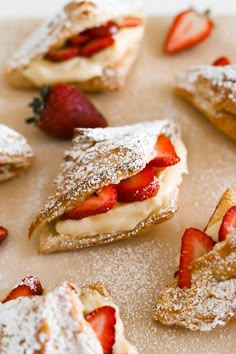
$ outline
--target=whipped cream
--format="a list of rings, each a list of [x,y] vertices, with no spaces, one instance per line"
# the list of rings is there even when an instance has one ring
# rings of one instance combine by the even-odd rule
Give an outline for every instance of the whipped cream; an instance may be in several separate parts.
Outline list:
[[[40,58],[31,62],[27,68],[23,71],[23,75],[37,85],[41,85],[46,83],[51,84],[58,82],[65,82],[86,81],[95,77],[102,75],[104,69],[110,65],[112,66],[124,56],[131,49],[136,47],[142,36],[143,30],[143,26],[121,29],[115,36],[114,34],[115,43],[111,46],[87,58],[81,57],[77,57],[58,63],[52,62],[43,58]]]
[[[187,164],[186,160],[187,152],[184,145],[179,139],[173,142],[176,152],[180,158],[180,162],[163,170],[158,177],[160,185],[160,188],[156,196],[140,202],[128,203],[117,203],[115,207],[106,213],[87,217],[80,220],[72,220],[70,219],[58,221],[55,226],[58,233],[60,234],[83,237],[84,235],[89,236],[106,233],[114,233],[120,231],[131,230],[135,228],[135,226],[145,219],[151,214],[160,210],[168,203],[169,196],[175,191],[178,186],[182,181],[182,174],[187,172]]]

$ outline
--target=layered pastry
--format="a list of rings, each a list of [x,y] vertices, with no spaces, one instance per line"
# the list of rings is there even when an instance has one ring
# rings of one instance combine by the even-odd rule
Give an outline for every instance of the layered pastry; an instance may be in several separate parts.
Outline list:
[[[32,149],[23,136],[14,130],[5,125],[0,124],[0,182],[19,175],[21,174],[31,166],[35,159]]]
[[[171,283],[163,289],[159,295],[153,312],[155,320],[162,324],[182,326],[191,330],[210,331],[218,327],[224,326],[228,323],[236,320],[236,304],[235,300],[236,296],[236,193],[228,189],[221,198],[204,232],[197,229],[191,228],[187,229],[182,238],[179,271]]]
[[[177,211],[179,187],[182,180],[182,174],[187,171],[186,162],[186,150],[181,138],[179,129],[174,122],[167,120],[160,120],[118,127],[87,129],[76,128],[70,149],[65,152],[59,173],[55,181],[53,191],[39,213],[32,222],[29,232],[30,238],[34,233],[39,233],[39,252],[46,253],[73,249],[108,243],[134,236],[148,230],[153,225],[167,220]]]
[[[216,65],[206,65],[204,66],[200,66],[188,69],[180,73],[177,78],[175,90],[179,94],[201,111],[210,121],[214,126],[232,139],[236,140],[236,65],[214,66]]]
[[[137,55],[144,29],[143,18],[136,2],[132,0],[126,1],[106,0],[108,1],[91,0],[93,1],[76,1],[69,3],[54,17],[42,25],[23,45],[8,63],[5,72],[6,79],[10,85],[20,88],[31,88],[38,87],[44,84],[54,84],[63,82],[76,84],[80,89],[88,91],[116,90],[122,87],[130,69]]]
[[[32,276],[28,276],[21,281],[8,295],[0,305],[0,330],[1,334],[0,351],[3,354],[23,353],[42,354],[56,353],[81,354],[137,354],[136,348],[128,342],[124,336],[123,324],[120,317],[118,308],[113,301],[107,289],[101,283],[97,283],[84,286],[80,288],[67,282],[62,283],[54,289],[44,294],[44,292],[38,279]]]

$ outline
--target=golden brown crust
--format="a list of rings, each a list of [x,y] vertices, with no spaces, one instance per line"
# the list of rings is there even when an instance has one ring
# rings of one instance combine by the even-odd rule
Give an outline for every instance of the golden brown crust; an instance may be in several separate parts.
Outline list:
[[[165,134],[175,141],[180,141],[178,128],[173,122],[166,120],[141,123],[128,126],[102,129],[77,129],[70,149],[65,152],[64,159],[54,185],[54,189],[40,212],[32,222],[29,232],[30,237],[39,230],[39,249],[41,253],[47,253],[74,249],[112,242],[134,236],[146,231],[153,225],[166,220],[172,216],[177,210],[178,183],[172,186],[164,196],[160,195],[159,203],[155,211],[151,212],[130,229],[107,233],[101,233],[96,235],[90,234],[67,235],[56,232],[55,224],[59,221],[59,217],[89,197],[97,190],[109,184],[118,184],[121,180],[129,177],[141,171],[152,158],[157,137],[161,134]],[[179,177],[186,171],[186,158],[184,149],[183,163]]]
[[[235,301],[236,291],[236,230],[225,239],[225,241],[217,243],[211,251],[194,261],[192,267],[191,288],[186,288],[182,289],[178,287],[178,276],[161,291],[158,297],[157,302],[153,310],[153,315],[155,320],[162,324],[183,326],[192,330],[209,331],[217,327],[223,326],[236,319],[236,305]],[[236,204],[236,193],[228,189],[221,198],[216,209],[209,222],[207,228],[221,220],[226,211],[232,206]]]
[[[176,93],[184,98],[204,114],[215,127],[234,140],[236,140],[236,99],[235,86],[236,78],[235,80],[236,66],[232,65],[232,66],[221,67],[207,66],[202,66],[187,70],[178,76],[175,89]]]
[[[123,7],[110,0],[114,8],[110,8],[101,2],[99,3],[96,1],[74,1],[65,6],[63,10],[52,19],[44,23],[26,42],[7,65],[4,75],[6,82],[10,85],[16,88],[31,89],[41,86],[24,75],[24,70],[30,65],[32,61],[40,59],[52,48],[59,48],[65,43],[67,39],[88,28],[99,26],[110,20],[115,20],[120,21],[122,16],[134,14],[137,9],[127,5]],[[74,82],[70,80],[66,82],[76,85],[80,89],[85,91],[118,90],[123,86],[131,66],[136,58],[142,37],[141,30],[139,41],[132,43],[123,56],[103,69],[102,74],[93,78],[82,81],[76,80]],[[53,84],[61,82],[60,78],[53,80]],[[52,84],[52,82],[45,82],[43,84]],[[142,17],[139,11],[137,16]],[[143,24],[139,27],[143,29]]]

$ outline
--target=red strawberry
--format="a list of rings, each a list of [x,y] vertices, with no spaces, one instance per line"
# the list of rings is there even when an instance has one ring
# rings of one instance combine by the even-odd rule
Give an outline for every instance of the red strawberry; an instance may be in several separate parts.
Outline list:
[[[36,117],[26,119],[27,123],[35,122],[37,126],[47,134],[59,138],[72,138],[74,128],[79,127],[87,128],[102,127],[106,127],[107,123],[105,119],[102,115],[82,92],[70,85],[66,84],[58,84],[54,87],[42,86],[40,92],[42,99],[38,98],[34,98],[33,102],[28,106],[32,107]]]
[[[212,65],[217,66],[222,66],[229,65],[231,64],[228,58],[223,56],[221,57],[220,57],[212,63],[214,64]]]
[[[119,28],[136,27],[141,26],[143,23],[143,19],[139,17],[131,16],[128,16],[124,17],[124,18],[120,24],[119,22]]]
[[[90,38],[89,34],[84,33],[80,33],[72,37],[68,40],[69,43],[73,45],[79,46],[89,41],[90,39]]]
[[[8,234],[8,230],[1,226],[0,227],[0,243],[1,243],[7,238]]]
[[[88,199],[83,202],[75,208],[70,211],[66,213],[62,216],[62,219],[73,219],[77,220],[90,216],[105,213],[108,211],[116,204],[117,200],[117,194],[115,186],[111,184],[103,188],[103,189],[96,193]]]
[[[175,17],[168,33],[164,46],[164,51],[169,54],[177,52],[191,47],[197,44],[207,38],[210,34],[212,30],[213,25],[208,15],[208,12],[201,14],[192,9],[189,9],[182,12]]]
[[[115,41],[112,36],[105,36],[107,37],[96,38],[91,40],[84,45],[84,46],[80,51],[79,55],[82,56],[90,56],[100,51],[101,50],[106,48],[112,45]]]
[[[168,137],[164,135],[160,135],[157,140],[155,147],[156,152],[157,150],[157,155],[154,159],[150,161],[149,165],[155,167],[165,167],[173,165],[179,162],[181,160],[180,159],[176,153],[175,149],[172,143]]]
[[[193,261],[211,250],[215,243],[208,235],[201,231],[197,229],[193,228],[188,228],[184,233],[182,239],[180,258],[179,275],[179,284],[178,284],[180,288],[191,288],[191,266]]]
[[[18,284],[13,288],[7,296],[2,302],[3,303],[10,301],[22,296],[27,296],[42,295],[42,287],[40,282],[38,278],[33,276],[27,276]]]
[[[129,202],[142,201],[147,199],[156,195],[159,189],[159,183],[157,178],[154,173],[153,168],[147,165],[142,171],[133,176],[123,180],[116,186],[117,191],[118,201],[123,202]]]
[[[219,241],[221,241],[225,240],[228,234],[232,231],[236,229],[236,206],[232,206],[226,213],[223,218],[219,231]]]
[[[90,37],[99,38],[104,37],[111,36],[117,33],[119,29],[119,27],[116,23],[112,21],[108,21],[106,24],[86,30],[84,33]]]
[[[70,47],[66,47],[59,49],[53,49],[48,52],[45,57],[47,59],[55,62],[59,62],[71,59],[79,55],[79,48],[76,46],[72,46]]]
[[[112,354],[112,348],[115,342],[115,329],[116,319],[115,310],[113,307],[109,306],[104,306],[99,308],[98,308],[93,311],[86,316],[85,319],[89,322],[96,334],[102,346],[104,354]]]

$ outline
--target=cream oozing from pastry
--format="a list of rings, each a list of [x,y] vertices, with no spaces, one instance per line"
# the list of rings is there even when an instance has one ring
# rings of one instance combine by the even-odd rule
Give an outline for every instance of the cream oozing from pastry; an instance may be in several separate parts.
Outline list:
[[[178,186],[182,181],[182,174],[187,172],[187,161],[186,163],[187,152],[184,145],[180,140],[173,141],[174,146],[177,153],[180,158],[180,162],[163,170],[158,177],[160,185],[160,188],[156,196],[140,202],[128,203],[117,203],[115,207],[106,213],[87,217],[80,220],[72,220],[70,219],[58,221],[55,226],[58,233],[61,234],[75,236],[91,236],[104,233],[114,233],[120,231],[132,230],[137,225],[151,214],[154,212],[158,213],[168,201],[170,195],[174,193]]]
[[[52,84],[56,82],[65,82],[86,81],[95,77],[100,77],[102,74],[104,69],[110,65],[113,65],[124,57],[129,51],[136,47],[142,36],[143,30],[143,26],[121,29],[115,36],[114,34],[115,43],[111,46],[89,57],[76,57],[59,63],[51,62],[43,58],[32,61],[26,69],[24,70],[23,75],[37,85],[41,85],[45,83]]]

